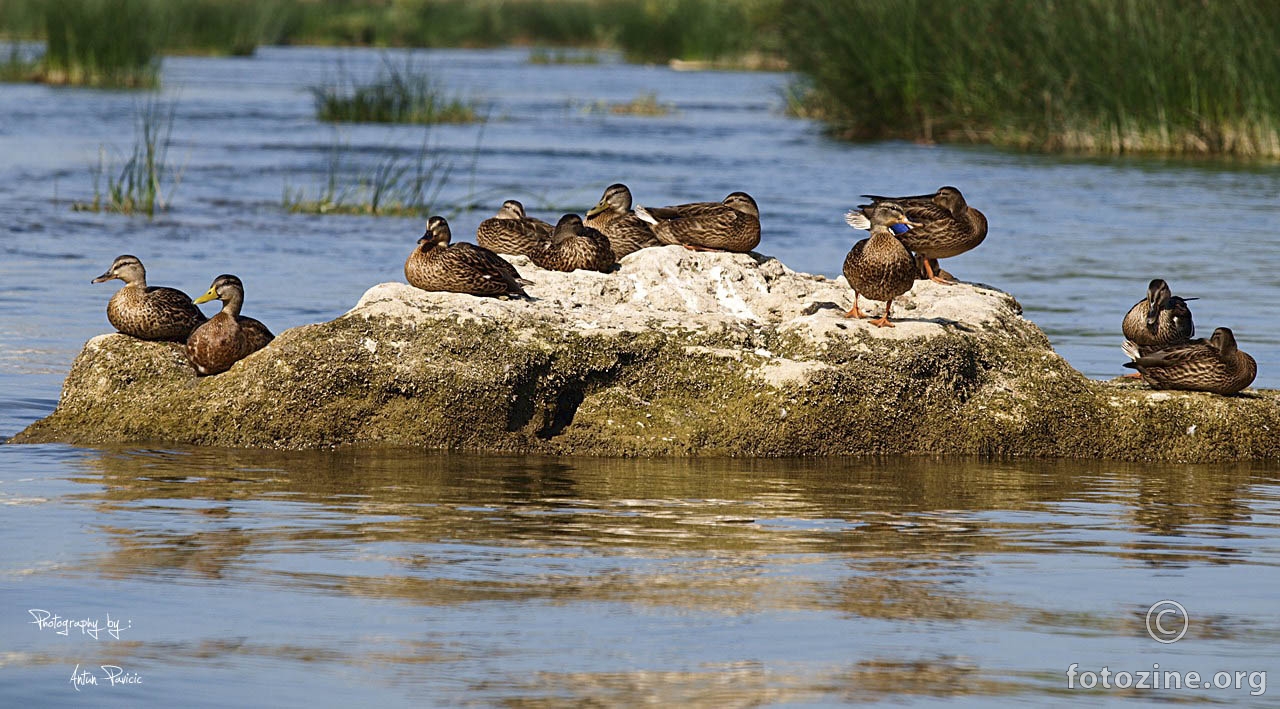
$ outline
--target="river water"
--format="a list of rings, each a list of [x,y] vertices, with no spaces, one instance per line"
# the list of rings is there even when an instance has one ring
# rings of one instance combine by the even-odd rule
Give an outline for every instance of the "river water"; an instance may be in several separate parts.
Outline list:
[[[0,446],[0,697],[6,705],[186,705],[483,704],[526,705],[671,703],[712,706],[863,703],[1059,704],[1082,699],[1065,672],[1126,671],[1264,672],[1276,668],[1279,467],[1271,466],[1134,466],[1103,462],[995,462],[975,460],[625,461],[436,455],[397,450],[300,453]],[[991,235],[979,249],[944,264],[959,277],[1011,291],[1071,363],[1093,378],[1120,374],[1119,320],[1155,275],[1190,297],[1202,335],[1225,324],[1260,362],[1259,386],[1280,385],[1279,280],[1280,168],[1204,162],[1066,159],[971,148],[831,142],[815,124],[781,115],[784,74],[690,73],[622,64],[531,66],[525,50],[416,52],[414,62],[480,105],[490,118],[481,126],[326,126],[316,122],[307,87],[343,71],[360,76],[377,70],[378,52],[270,47],[251,59],[166,58],[163,97],[176,105],[170,158],[181,175],[171,210],[152,220],[72,211],[69,203],[92,196],[90,165],[131,147],[138,94],[20,85],[0,85],[0,436],[53,410],[62,378],[85,340],[108,329],[103,310],[114,286],[88,284],[120,252],[139,255],[154,283],[202,292],[217,273],[234,272],[247,283],[247,312],[279,330],[340,315],[372,284],[401,278],[401,263],[423,228],[419,219],[289,215],[280,206],[286,188],[317,192],[336,144],[353,166],[414,155],[422,144],[453,169],[437,200],[461,237],[512,196],[546,219],[591,206],[608,183],[622,180],[647,205],[716,198],[744,188],[762,205],[762,248],[797,270],[835,275],[854,238],[840,217],[861,192],[917,193],[954,183],[991,219]],[[1266,702],[1249,673],[1239,689],[1092,690],[1085,700]],[[1192,620],[1178,643],[1158,644],[1146,632],[1146,609],[1164,598],[1182,603]],[[650,93],[674,109],[666,117],[617,116],[599,108]],[[75,625],[60,636],[39,611],[101,622],[96,639]],[[109,685],[102,664],[140,683]]]

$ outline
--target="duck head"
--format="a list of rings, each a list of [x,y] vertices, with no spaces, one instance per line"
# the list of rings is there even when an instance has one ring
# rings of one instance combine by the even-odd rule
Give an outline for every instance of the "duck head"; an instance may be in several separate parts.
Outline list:
[[[446,219],[441,216],[431,216],[428,220],[424,234],[417,242],[422,250],[426,251],[437,246],[446,246],[450,244],[451,238],[451,229]]]
[[[1223,356],[1227,356],[1233,354],[1237,351],[1237,344],[1231,329],[1224,327],[1218,327],[1213,333],[1210,339],[1209,344]]]
[[[951,186],[943,186],[937,190],[932,199],[934,203],[948,210],[954,215],[959,216],[962,211],[966,208],[967,204],[964,197],[958,188]]]
[[[557,223],[552,234],[550,244],[558,244],[581,233],[583,228],[583,222],[580,216],[576,214],[570,213],[562,216]]]
[[[587,211],[586,216],[590,218],[602,213],[610,211],[615,212],[628,212],[632,206],[632,195],[627,185],[616,183],[607,187],[597,204]]]
[[[522,203],[516,200],[507,200],[502,205],[495,218],[500,219],[523,219],[527,217]]]
[[[890,228],[892,232],[899,233],[891,227],[898,225],[904,225],[908,227],[917,227],[921,224],[909,220],[901,206],[893,202],[882,202],[876,205],[866,208],[870,210],[867,216],[873,226],[880,225]]]
[[[1148,288],[1146,326],[1151,333],[1155,333],[1158,328],[1160,314],[1172,296],[1170,288],[1164,280],[1156,278],[1151,281]]]
[[[737,191],[726,196],[722,202],[736,211],[748,214],[759,219],[759,211],[758,206],[754,199],[745,192]]]
[[[92,280],[92,283],[101,283],[115,279],[119,279],[130,285],[135,284],[145,286],[145,270],[139,259],[135,256],[126,254],[118,256],[107,271]]]
[[[197,304],[201,304],[217,299],[224,303],[223,311],[230,311],[231,315],[238,315],[244,296],[243,284],[237,276],[229,274],[223,274],[215,278],[208,291],[192,301]]]

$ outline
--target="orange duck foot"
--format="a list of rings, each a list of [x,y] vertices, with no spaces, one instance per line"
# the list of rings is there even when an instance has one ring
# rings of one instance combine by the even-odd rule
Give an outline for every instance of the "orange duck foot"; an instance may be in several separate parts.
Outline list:
[[[873,320],[868,323],[877,327],[896,327],[894,323],[890,322],[888,318],[887,312],[885,315],[878,319]]]

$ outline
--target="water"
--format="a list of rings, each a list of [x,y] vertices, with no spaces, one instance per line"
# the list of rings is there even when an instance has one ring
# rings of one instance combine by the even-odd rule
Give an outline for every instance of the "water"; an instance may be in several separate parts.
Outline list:
[[[1073,662],[1079,671],[1266,671],[1276,669],[1279,469],[1272,466],[1133,466],[1102,462],[987,462],[976,460],[734,461],[619,461],[435,455],[399,450],[300,453],[0,446],[0,699],[4,705],[249,705],[666,703],[710,706],[863,703],[1055,704],[1082,699],[1064,674]],[[236,272],[248,286],[246,311],[279,330],[340,315],[372,284],[397,278],[421,220],[287,215],[278,206],[286,185],[316,192],[334,142],[349,144],[365,162],[414,153],[424,139],[455,166],[441,203],[483,202],[450,218],[459,236],[513,196],[547,219],[592,205],[609,182],[626,181],[642,204],[713,198],[744,188],[762,204],[766,251],[799,270],[835,275],[854,237],[840,218],[861,192],[916,193],[954,183],[991,218],[992,234],[979,249],[945,263],[959,277],[1012,291],[1074,366],[1099,379],[1120,374],[1119,319],[1157,275],[1193,302],[1201,332],[1226,324],[1260,363],[1259,386],[1280,384],[1276,314],[1280,169],[1137,160],[1084,160],[896,143],[854,146],[824,139],[818,126],[781,115],[783,75],[683,72],[624,65],[530,67],[523,50],[418,52],[447,85],[482,102],[492,119],[481,127],[319,126],[305,88],[336,71],[373,72],[376,52],[265,48],[253,59],[167,58],[164,93],[177,101],[172,160],[183,168],[172,211],[152,221],[70,211],[70,200],[88,198],[99,148],[129,149],[136,94],[0,85],[0,436],[53,410],[62,378],[85,339],[106,330],[105,303],[114,287],[88,284],[120,252],[141,256],[155,283],[201,292],[217,273]],[[1182,602],[1192,617],[1187,637],[1167,646],[1144,631],[1145,610],[1161,598]],[[130,623],[117,638],[37,628],[30,610]],[[1083,699],[1266,701],[1241,690],[1107,691]],[[677,109],[665,118],[614,116],[586,110],[597,101],[624,102],[650,91]],[[115,665],[144,684],[103,687],[101,664]],[[100,685],[69,683],[77,665]]]

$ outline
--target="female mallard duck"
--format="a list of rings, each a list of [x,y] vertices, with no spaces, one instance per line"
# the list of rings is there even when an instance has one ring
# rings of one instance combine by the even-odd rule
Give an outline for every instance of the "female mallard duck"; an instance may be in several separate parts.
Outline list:
[[[871,299],[886,301],[885,315],[870,323],[878,327],[895,326],[889,320],[893,299],[909,291],[914,285],[918,271],[915,259],[890,228],[897,224],[915,226],[907,218],[902,208],[890,202],[880,202],[859,212],[850,212],[845,219],[853,226],[866,222],[870,227],[871,237],[856,242],[844,261],[843,272],[854,291],[854,304],[844,317],[864,318],[858,304],[859,293]]]
[[[222,310],[192,332],[186,344],[186,352],[189,360],[199,375],[211,375],[226,371],[235,363],[270,343],[275,337],[262,322],[239,314],[244,300],[243,284],[239,278],[233,275],[225,274],[217,277],[207,292],[193,302],[199,304],[216,299],[223,301]]]
[[[541,251],[534,253],[531,257],[535,264],[543,268],[567,272],[579,269],[609,272],[617,262],[608,239],[599,231],[585,226],[577,214],[564,214],[558,222],[549,241]]]
[[[1232,332],[1229,328],[1217,328],[1209,340],[1198,339],[1145,354],[1140,354],[1138,345],[1129,339],[1122,345],[1125,352],[1133,361],[1125,363],[1125,367],[1137,369],[1154,388],[1199,391],[1228,395],[1241,391],[1253,381],[1257,372],[1256,362],[1252,357],[1238,348]]]
[[[1167,283],[1161,279],[1155,279],[1150,282],[1146,298],[1135,304],[1128,312],[1122,322],[1122,330],[1125,337],[1137,345],[1141,353],[1145,354],[1187,342],[1194,336],[1194,325],[1187,301],[1196,299],[1173,296]]]
[[[114,279],[121,279],[126,284],[111,297],[107,309],[108,321],[120,332],[140,339],[155,340],[184,341],[197,326],[206,321],[206,317],[181,290],[164,287],[149,287],[146,282],[145,268],[137,257],[130,255],[120,255],[106,272],[93,279],[91,283],[101,283]]]
[[[598,203],[586,213],[585,226],[598,230],[608,238],[615,255],[618,259],[643,248],[662,245],[653,232],[648,223],[641,219],[632,211],[632,195],[627,186],[623,184],[613,184],[606,189]]]
[[[552,234],[552,226],[544,221],[526,216],[522,203],[515,200],[506,200],[495,217],[482,221],[477,229],[477,244],[500,254],[521,255],[530,255],[536,251],[540,251]]]
[[[467,243],[451,244],[451,231],[446,219],[433,215],[428,221],[426,231],[403,266],[407,283],[424,290],[464,293],[480,296],[512,296],[528,298],[521,284],[527,284],[512,265],[494,252],[486,248]]]
[[[885,197],[873,195],[861,195],[872,200],[873,205],[888,201],[899,205],[908,218],[921,225],[898,236],[908,249],[925,258],[923,264],[928,279],[950,286],[955,282],[943,278],[933,269],[933,261],[958,255],[976,247],[985,239],[988,229],[987,219],[979,210],[969,207],[960,191],[955,187],[943,186],[935,194],[906,197]]]
[[[758,205],[746,192],[732,192],[721,202],[705,202],[658,208],[635,207],[635,215],[650,224],[657,239],[664,244],[677,245],[696,251],[716,251],[749,252],[759,244],[761,235]]]

